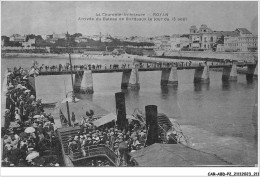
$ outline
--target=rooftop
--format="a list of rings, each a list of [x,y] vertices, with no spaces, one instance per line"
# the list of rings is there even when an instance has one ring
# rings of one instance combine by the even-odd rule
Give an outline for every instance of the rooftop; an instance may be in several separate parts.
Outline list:
[[[238,31],[242,33],[243,34],[252,34],[248,29],[244,28],[237,28],[236,31]]]
[[[214,31],[217,35],[217,37],[221,37],[222,35],[226,37],[228,36],[231,37],[235,37],[239,36],[239,32],[237,31]]]

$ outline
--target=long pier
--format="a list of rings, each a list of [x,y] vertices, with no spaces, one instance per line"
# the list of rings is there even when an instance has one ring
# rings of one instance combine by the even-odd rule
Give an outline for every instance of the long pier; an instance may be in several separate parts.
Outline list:
[[[91,69],[92,73],[108,73],[119,72],[130,71],[133,69],[131,68],[119,68],[115,69]],[[71,74],[71,71],[69,70],[60,70],[62,71],[56,70],[43,70],[39,72],[39,75],[64,75]],[[138,71],[161,71],[167,69],[171,69],[171,67],[148,67],[150,68],[144,67],[142,68],[138,67]],[[179,66],[178,65],[177,70],[196,69],[202,69],[205,67],[203,66]],[[209,68],[217,68],[232,67],[232,64],[226,64],[222,65],[209,65]],[[81,73],[85,71],[85,69],[80,69],[82,70],[72,70],[72,74],[76,74]],[[249,65],[243,64],[239,64],[236,66],[240,67],[244,67],[250,65],[256,65],[254,64],[247,64]]]
[[[73,69],[71,73],[75,75],[74,79],[73,88],[76,93],[84,93],[91,94],[94,92],[93,85],[93,73],[107,73],[122,72],[121,89],[129,89],[127,88],[135,89],[140,89],[139,72],[152,71],[161,71],[161,77],[160,86],[178,86],[178,70],[182,70],[191,69],[195,70],[194,75],[194,83],[209,84],[210,80],[209,69],[222,68],[222,81],[237,81],[237,74],[242,70],[246,75],[246,79],[251,82],[256,74],[257,75],[257,63],[244,63],[232,62],[232,64],[228,63],[224,64],[220,63],[216,64],[212,63],[208,65],[207,62],[196,64],[183,63],[179,64],[167,64],[165,65],[161,63],[152,65],[143,65],[144,60],[134,62],[132,66],[122,68],[109,66],[109,68],[98,68]],[[40,76],[53,75],[66,75],[71,74],[70,69],[65,70],[53,69],[51,70],[40,70],[39,73]],[[243,69],[239,69],[236,67],[243,67]]]

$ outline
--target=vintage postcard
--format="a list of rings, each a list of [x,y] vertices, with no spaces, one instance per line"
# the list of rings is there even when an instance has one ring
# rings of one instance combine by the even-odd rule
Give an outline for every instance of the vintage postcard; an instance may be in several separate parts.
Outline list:
[[[258,161],[258,33],[258,1],[96,1],[1,1],[1,156],[1,167],[5,175],[53,175],[55,170],[60,175],[142,175],[173,176],[177,175],[228,176],[259,176]],[[136,168],[138,167],[169,167],[165,168]]]

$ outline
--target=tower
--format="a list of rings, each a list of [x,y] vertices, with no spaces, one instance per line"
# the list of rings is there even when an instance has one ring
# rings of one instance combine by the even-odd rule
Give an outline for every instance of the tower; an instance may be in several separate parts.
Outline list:
[[[190,34],[194,34],[197,33],[197,27],[194,25],[190,27]]]

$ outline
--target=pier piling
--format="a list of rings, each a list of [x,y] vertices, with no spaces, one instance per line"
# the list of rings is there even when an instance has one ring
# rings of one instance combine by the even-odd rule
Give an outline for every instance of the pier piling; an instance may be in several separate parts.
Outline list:
[[[247,81],[252,81],[254,76],[255,70],[256,72],[256,66],[258,65],[247,65],[247,69],[246,76]]]
[[[209,67],[205,61],[204,66],[203,68],[197,68],[195,69],[194,78],[194,83],[205,83],[203,84],[207,83],[206,84],[210,82],[209,73]]]
[[[203,68],[196,68],[194,74],[194,83],[200,83],[201,81],[201,77],[203,72]]]
[[[231,67],[227,66],[228,67],[223,67],[222,76],[222,81],[226,82],[229,81],[231,69]]]
[[[92,71],[90,70],[84,70],[84,71],[81,83],[80,92],[83,93],[92,94],[94,93],[93,86],[93,82]]]
[[[168,68],[166,68],[162,69],[161,82],[161,86],[167,86],[178,85],[178,82],[177,67],[175,66],[171,67],[170,69]]]
[[[223,67],[222,80],[222,81],[226,82],[227,81],[237,81],[237,63],[235,60],[232,64],[232,67],[226,66],[228,67]]]
[[[237,61],[233,61],[231,70],[230,74],[230,78],[228,79],[231,81],[237,81]]]
[[[177,68],[178,67],[175,66],[171,67],[171,69],[168,82],[168,86],[177,86],[178,84],[178,79]]]
[[[205,61],[204,66],[203,73],[202,74],[201,83],[206,83],[206,84],[210,82],[209,71],[209,67]]]
[[[131,89],[136,89],[136,90],[140,89],[139,76],[138,67],[139,66],[134,63],[132,69],[131,73],[129,87],[130,85]]]
[[[79,93],[80,91],[81,85],[83,74],[83,72],[79,72],[75,74],[75,76],[73,88],[75,93]]]
[[[131,74],[131,70],[124,70],[122,74],[122,75],[121,89],[127,89],[129,86],[129,82]]]
[[[168,84],[170,74],[171,70],[168,68],[164,68],[163,70],[162,68],[161,80],[161,84],[160,82],[161,86],[167,86]]]

